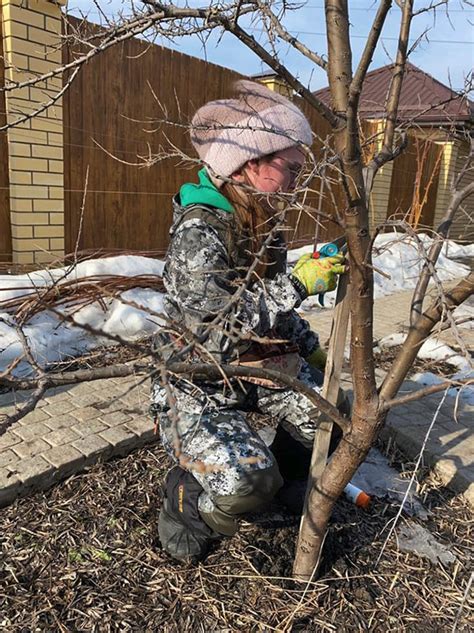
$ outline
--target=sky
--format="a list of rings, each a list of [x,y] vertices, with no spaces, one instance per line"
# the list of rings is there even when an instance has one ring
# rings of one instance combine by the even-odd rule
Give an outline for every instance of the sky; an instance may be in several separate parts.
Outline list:
[[[434,13],[423,13],[416,17],[412,26],[411,45],[428,29],[427,34],[409,57],[411,62],[440,81],[456,90],[463,90],[466,76],[474,69],[474,5],[464,3],[459,0],[449,0],[449,17],[444,8],[440,8]],[[171,42],[154,39],[155,43],[163,45],[237,71],[246,75],[258,74],[269,69],[254,54],[230,34],[215,33],[209,38],[204,46],[201,40],[193,36]],[[308,0],[296,10],[288,12],[284,20],[286,29],[319,54],[325,55],[326,45],[323,0]],[[353,69],[357,64],[378,5],[374,0],[348,0],[350,9],[351,33],[353,52]],[[279,57],[299,79],[313,90],[327,86],[326,74],[284,42],[278,49]],[[131,4],[128,0],[68,0],[68,13],[86,15],[91,22],[101,22],[100,10],[108,17],[116,16],[118,12],[129,13]],[[373,59],[371,70],[391,63],[395,56],[401,10],[394,2],[383,31],[381,42]],[[255,38],[264,44],[264,34],[260,24],[254,23],[249,26]],[[415,9],[425,8],[430,0],[415,0]],[[206,7],[206,1],[188,0],[191,6]],[[185,6],[184,0],[175,0],[176,6]],[[249,25],[249,20],[242,19],[242,25]],[[141,3],[136,0],[135,5],[140,8]]]

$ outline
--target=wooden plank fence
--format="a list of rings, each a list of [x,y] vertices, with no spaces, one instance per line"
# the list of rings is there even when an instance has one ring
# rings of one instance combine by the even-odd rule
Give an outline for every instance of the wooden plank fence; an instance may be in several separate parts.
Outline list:
[[[189,139],[187,125],[198,106],[210,100],[229,96],[231,83],[242,76],[230,70],[138,39],[131,39],[93,58],[81,71],[64,97],[65,236],[66,254],[76,250],[162,252],[166,249],[172,216],[171,198],[183,183],[196,178],[197,166],[173,156],[153,164],[153,158],[176,148],[185,154],[194,155]],[[387,217],[406,217],[417,192],[419,202],[416,219],[419,225],[432,227],[442,147],[425,140],[421,145],[412,146],[394,162]],[[305,202],[317,210],[322,191],[322,209],[334,218],[336,208],[342,210],[346,203],[335,166],[325,171],[323,188],[320,178],[315,178]],[[315,234],[316,218],[314,211],[289,213],[288,241],[293,245],[312,242]],[[314,153],[319,158],[324,141],[333,144],[330,125],[304,102],[297,102],[308,118],[316,135]],[[320,240],[338,237],[343,229],[333,221],[324,220],[320,229]],[[70,29],[95,34],[99,27],[69,16]],[[64,46],[63,61],[67,63],[82,51],[79,45]],[[364,137],[369,138],[375,129],[373,123],[363,121],[361,125]]]
[[[65,231],[66,252],[71,254],[75,249],[112,252],[116,250],[164,251],[168,243],[168,231],[171,221],[171,198],[184,182],[195,179],[197,168],[173,157],[146,168],[139,158],[153,157],[172,145],[193,156],[186,125],[198,107],[209,100],[229,96],[231,84],[242,76],[228,69],[137,39],[132,39],[92,59],[81,71],[64,97]],[[315,219],[311,214],[292,213],[288,218],[292,228],[287,238],[297,244],[311,241],[315,232]],[[327,123],[303,104],[315,132],[321,139],[331,132]],[[321,232],[321,239],[341,235],[341,229],[331,222],[326,222]],[[306,202],[317,206],[320,181],[316,179]],[[79,46],[64,47],[64,63],[68,63],[81,50]],[[90,31],[98,28],[70,17],[71,28]],[[328,189],[325,195],[325,210],[334,209]],[[165,118],[179,125],[160,124],[159,120]],[[336,185],[334,194],[337,200],[343,198]]]
[[[132,39],[96,57],[83,68],[64,98],[65,216],[66,252],[73,252],[76,246],[80,249],[105,250],[163,251],[167,246],[172,213],[171,197],[185,181],[195,179],[196,166],[174,157],[146,167],[146,159],[172,150],[173,145],[193,155],[186,126],[196,109],[208,100],[219,98],[229,92],[230,84],[240,77],[237,73],[138,39]],[[64,47],[64,61],[71,59],[79,50]],[[74,27],[79,29],[80,21],[69,18]],[[177,125],[159,122],[165,118]]]

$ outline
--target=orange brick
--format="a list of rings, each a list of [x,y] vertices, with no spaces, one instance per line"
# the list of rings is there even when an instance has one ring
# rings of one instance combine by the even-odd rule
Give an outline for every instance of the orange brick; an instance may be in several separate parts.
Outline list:
[[[49,194],[47,186],[23,185],[14,185],[12,184],[10,188],[10,193],[12,197],[21,198],[48,198],[48,194]]]
[[[16,37],[17,38],[28,39],[27,25],[23,24],[10,19],[3,21],[3,34],[4,38]]]
[[[14,156],[19,157],[17,156],[31,157],[31,145],[26,143],[16,142],[9,142],[9,150],[10,156]]]
[[[39,263],[43,264],[52,262],[55,258],[56,258],[54,254],[49,251],[36,251],[34,254],[34,259],[35,263]]]
[[[49,223],[52,225],[64,225],[64,213],[50,213],[49,216]]]
[[[49,171],[52,172],[59,173],[63,173],[64,169],[64,163],[63,161],[55,160],[50,160],[48,161]]]
[[[49,132],[48,135],[48,141],[50,145],[58,146],[62,147],[63,145],[63,134],[61,133],[55,133]]]
[[[32,129],[47,132],[57,132],[62,130],[62,114],[61,115],[61,118],[58,118],[59,113],[62,113],[62,110],[63,109],[55,107],[55,112],[53,113],[51,118],[49,118],[43,114],[39,116],[34,118],[31,123]],[[48,108],[48,113],[52,108]]]
[[[31,264],[35,262],[34,256],[34,252],[16,252],[14,251],[12,255],[13,261],[14,263],[23,264]]]
[[[12,7],[11,12],[11,18],[21,23],[35,26],[39,28],[45,28],[45,16],[40,13],[34,12],[20,6]]]
[[[47,135],[42,132],[33,132],[29,129],[27,129],[23,126],[17,126],[9,131],[9,137],[11,141],[32,144],[40,143],[42,142],[47,143]]]
[[[64,189],[65,188],[61,187],[50,186],[49,189],[49,198],[52,199],[64,199]]]
[[[42,44],[46,46],[58,46],[61,40],[59,36],[60,30],[59,31],[55,29],[51,32],[47,29],[39,29],[33,26],[28,26],[28,37],[29,41],[38,43]],[[59,28],[62,28],[59,20]]]
[[[46,17],[46,30],[52,33],[61,33],[62,26],[61,19],[57,19],[50,17]],[[58,4],[62,4],[60,5],[66,4],[62,2],[58,2]]]
[[[44,15],[49,17],[58,19],[61,15],[61,11],[59,5],[65,3],[59,2],[40,2],[38,8]]]
[[[14,40],[10,40],[10,50],[16,51],[16,52],[29,57],[29,58],[33,58],[44,59],[45,51],[45,46],[38,43],[20,39],[15,38]]]
[[[21,82],[30,79],[32,75],[28,71],[28,56],[21,54],[15,49],[5,51],[5,69],[8,74],[8,80],[13,81]]]
[[[30,172],[24,171],[11,171],[9,179],[10,179],[10,183],[15,184],[28,184],[28,185],[32,184],[32,176]]]
[[[17,199],[10,197],[10,207],[12,212],[31,212],[33,209],[33,204],[31,199]]]
[[[64,251],[64,238],[53,238],[51,239],[50,240],[50,249]]]
[[[46,172],[48,168],[48,164],[47,160],[43,160],[39,158],[17,157],[10,157],[10,170],[26,171],[35,172],[39,171],[42,172]]]
[[[43,59],[39,59],[35,57],[29,57],[29,62],[28,66],[29,70],[42,74],[45,74],[51,71],[57,65],[45,60],[43,55]]]

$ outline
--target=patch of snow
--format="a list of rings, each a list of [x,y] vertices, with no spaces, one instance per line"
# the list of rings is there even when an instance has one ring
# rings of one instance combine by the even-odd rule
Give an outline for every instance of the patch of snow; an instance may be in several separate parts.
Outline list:
[[[135,341],[159,330],[161,323],[159,315],[163,313],[163,293],[149,288],[133,288],[122,293],[119,298],[95,302],[79,309],[73,305],[62,305],[57,311],[72,318],[76,324],[61,320],[60,316],[45,310],[34,315],[22,328],[36,362],[42,367],[57,361],[76,357],[98,346],[114,343],[109,338],[92,334],[77,326],[84,324],[107,335],[112,334],[128,341]],[[75,267],[38,271],[24,275],[9,276],[5,275],[0,276],[0,301],[38,292],[56,283],[60,285],[66,281],[85,279],[102,275],[120,275],[130,277],[145,275],[161,277],[164,265],[162,261],[136,256],[119,256],[81,262]],[[14,317],[6,312],[0,312],[0,369],[4,370],[14,361],[24,355],[22,343],[17,331]],[[19,377],[31,374],[32,368],[24,357],[13,373]]]
[[[120,256],[83,261],[74,266],[36,271],[22,275],[0,275],[0,371],[4,370],[14,360],[23,354],[21,341],[15,328],[16,324],[13,317],[2,307],[2,303],[15,298],[39,293],[52,285],[102,276],[123,276],[130,277],[145,275],[162,277],[164,261],[139,256],[119,255]],[[73,306],[62,305],[60,311],[72,315],[77,324],[86,324],[107,334],[115,334],[126,340],[133,340],[151,334],[159,329],[163,302],[163,293],[151,288],[134,288],[122,293],[121,298],[104,300],[78,309]],[[34,356],[41,366],[60,360],[79,355],[95,347],[106,343],[107,339],[86,332],[74,324],[63,322],[53,312],[45,310],[32,317],[23,327]],[[421,268],[421,262],[414,240],[406,235],[387,234],[376,237],[374,265],[392,276],[390,280],[375,272],[375,297],[414,287]],[[449,279],[462,276],[468,272],[467,267],[446,257],[444,248],[439,260],[439,275],[441,279]],[[300,308],[304,313],[332,307],[335,299],[335,292],[324,295],[324,308],[320,307],[317,296],[308,298]],[[451,257],[468,257],[474,252],[474,247],[461,246],[449,241],[448,250]],[[311,252],[312,246],[306,246],[289,252],[288,262],[295,263],[303,253]],[[463,318],[473,314],[474,309],[462,306],[454,315]],[[27,361],[23,359],[17,369],[17,373],[25,374],[29,371]],[[426,250],[431,243],[431,238],[421,234],[420,239]],[[137,306],[127,305],[127,301],[135,302]]]
[[[442,342],[435,337],[431,337],[424,342],[418,353],[418,357],[423,359],[445,361],[456,367],[461,371],[470,370],[472,366],[470,360],[459,354],[446,344]],[[399,333],[395,333],[387,336],[378,341],[379,348],[384,349],[403,344],[407,334]]]
[[[370,495],[387,499],[398,504],[403,500],[409,484],[409,480],[402,478],[394,468],[390,466],[387,458],[377,449],[371,448],[365,460],[359,467],[350,482]],[[405,502],[404,508],[407,513],[411,515],[417,515],[425,519],[428,515],[426,510],[421,503],[414,492],[411,489]]]
[[[447,397],[458,398],[467,406],[474,406],[474,384],[468,384],[468,385],[460,387],[453,386],[447,391]],[[430,372],[416,373],[409,379],[423,386],[431,386],[439,384],[447,380]],[[463,371],[455,374],[450,378],[453,380],[467,380],[471,379],[474,381],[474,371]]]
[[[406,334],[400,333],[394,333],[384,337],[378,341],[378,345],[381,349],[394,347],[402,344],[406,338]]]
[[[462,304],[455,309],[452,314],[456,322],[463,320],[465,320],[464,322],[460,322],[457,326],[459,328],[470,329],[474,329],[474,306],[470,305]]]
[[[418,240],[406,234],[392,233],[377,236],[374,245],[373,257],[374,275],[374,294],[375,298],[414,288],[422,270],[423,260],[420,254],[420,247],[427,253],[433,241],[427,234],[418,234]],[[469,267],[453,259],[474,255],[474,245],[461,246],[452,241],[447,241],[449,257],[446,256],[446,245],[442,250],[437,261],[437,273],[440,280],[445,281],[465,276],[470,272]],[[310,245],[289,251],[288,262],[293,265],[303,254],[311,252],[314,248]],[[310,297],[303,303],[301,309],[304,313],[320,307],[316,297]],[[335,298],[335,292],[325,294],[325,307],[333,307]],[[390,279],[377,272],[377,269],[389,275]],[[324,244],[320,243],[318,249]]]

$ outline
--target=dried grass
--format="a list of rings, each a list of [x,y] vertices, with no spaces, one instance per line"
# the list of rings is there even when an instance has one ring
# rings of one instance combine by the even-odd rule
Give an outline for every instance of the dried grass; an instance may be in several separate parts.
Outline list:
[[[470,631],[467,602],[462,604],[469,574],[469,558],[472,547],[470,531],[471,513],[463,501],[452,497],[429,480],[424,483],[425,504],[433,511],[427,525],[433,534],[449,546],[459,559],[452,569],[443,569],[411,554],[401,553],[392,539],[377,570],[373,566],[396,509],[378,501],[365,513],[343,499],[338,503],[326,542],[321,577],[304,592],[305,586],[290,579],[298,522],[276,526],[271,514],[243,523],[239,535],[218,545],[202,565],[185,567],[172,561],[159,549],[156,525],[162,481],[169,463],[160,447],[153,447],[90,469],[44,493],[22,499],[0,512],[2,564],[0,570],[0,628],[10,633],[32,631],[177,631],[181,632],[274,631],[451,631],[462,605],[457,631]]]

